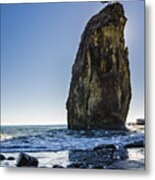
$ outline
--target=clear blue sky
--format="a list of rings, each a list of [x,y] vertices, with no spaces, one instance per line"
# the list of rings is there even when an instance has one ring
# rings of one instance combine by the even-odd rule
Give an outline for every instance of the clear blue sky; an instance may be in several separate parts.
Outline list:
[[[91,17],[103,8],[104,5],[99,2],[87,2],[83,3],[55,3],[33,4],[7,4],[1,5],[1,118],[2,124],[52,124],[67,123],[65,104],[67,99],[71,77],[71,69],[75,59],[76,53],[78,49],[80,38],[86,24]],[[131,71],[132,89],[133,94],[128,119],[133,121],[136,118],[144,116],[144,32],[144,1],[135,1],[133,2],[123,2],[126,14],[128,19],[125,31],[126,44],[129,48],[129,58]]]

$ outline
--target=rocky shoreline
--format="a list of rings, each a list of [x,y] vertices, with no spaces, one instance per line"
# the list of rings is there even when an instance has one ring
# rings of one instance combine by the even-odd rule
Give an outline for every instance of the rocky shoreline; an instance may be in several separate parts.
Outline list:
[[[138,160],[139,159],[134,159],[134,156],[129,154],[132,152],[141,154],[145,155],[144,154],[145,149],[144,142],[143,141],[139,141],[131,143],[130,143],[126,145],[123,147],[118,147],[114,144],[102,144],[95,147],[94,149],[90,150],[74,150],[68,151],[67,158],[64,160],[65,155],[61,156],[59,151],[57,152],[48,152],[47,158],[48,160],[48,164],[47,162],[43,164],[43,161],[45,158],[46,153],[43,152],[41,157],[41,154],[33,153],[16,153],[15,157],[13,152],[11,155],[6,153],[0,154],[0,158],[1,166],[6,167],[32,167],[49,168],[47,167],[56,168],[65,168],[86,169],[136,169],[143,170],[144,168],[144,157],[142,157]],[[55,153],[55,158],[58,160],[52,163],[52,153]],[[66,162],[66,164],[64,164],[59,161],[62,157],[62,162]],[[50,153],[51,157],[49,157]]]
[[[44,128],[44,130],[39,132],[41,134],[35,134],[32,136],[22,136],[3,141],[1,142],[1,146],[0,161],[1,167],[29,167],[48,168],[83,169],[129,169],[144,170],[145,166],[145,146],[144,127],[140,128],[138,126],[124,131],[103,130],[75,131],[64,128],[57,127],[57,129]],[[18,127],[15,131],[18,132]],[[35,128],[31,126],[32,130]]]

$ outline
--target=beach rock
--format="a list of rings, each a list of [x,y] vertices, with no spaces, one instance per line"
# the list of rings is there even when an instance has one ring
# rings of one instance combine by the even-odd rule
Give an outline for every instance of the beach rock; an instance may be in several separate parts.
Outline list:
[[[125,148],[144,148],[145,146],[145,144],[143,140],[139,140],[139,141],[132,142],[126,145],[125,144]]]
[[[93,165],[97,163],[98,166],[98,164],[102,164],[106,165],[106,164],[111,162],[113,159],[113,155],[114,151],[112,150],[106,149],[104,149],[94,151],[90,150],[84,150],[78,151],[80,150],[75,150],[69,151],[69,161],[73,163],[70,166],[74,168],[79,168],[77,167],[81,168],[81,166],[88,167],[91,165]]]
[[[17,158],[17,162],[16,166],[19,167],[37,167],[39,163],[37,158],[31,156],[24,153],[20,153],[18,159]]]
[[[128,158],[128,154],[127,150],[123,147],[119,147],[116,151],[113,152],[113,155],[112,159],[115,160],[123,160]]]
[[[72,77],[70,86],[69,95],[66,105],[67,110],[68,128],[71,129],[108,129],[125,129],[125,123],[128,112],[131,96],[130,72],[129,68],[128,53],[128,49],[129,48],[125,47],[124,30],[127,19],[124,12],[123,6],[117,2],[108,5],[97,14],[91,18],[86,26],[81,38],[81,40],[74,64],[72,68]]]
[[[63,166],[59,165],[53,165],[52,169],[53,168],[65,168]]]
[[[6,159],[8,160],[15,160],[15,158],[11,156]]]
[[[2,154],[0,154],[0,161],[2,161],[6,159],[6,157]]]
[[[121,169],[130,170],[128,169],[133,170],[144,170],[145,164],[145,163],[141,161],[129,160],[122,160],[118,161],[114,161],[108,168],[109,169],[115,169],[119,170],[117,169]]]
[[[78,162],[75,162],[70,164],[66,167],[69,168],[80,168],[84,169],[88,167],[86,164]]]
[[[91,169],[101,169],[105,168],[101,165],[95,165],[91,167],[93,168]]]
[[[116,146],[113,144],[101,144],[97,146],[93,149],[94,151],[106,148],[113,150],[116,150]]]

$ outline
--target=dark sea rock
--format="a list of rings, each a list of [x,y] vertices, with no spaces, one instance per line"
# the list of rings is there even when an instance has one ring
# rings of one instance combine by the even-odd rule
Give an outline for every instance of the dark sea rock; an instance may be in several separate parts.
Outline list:
[[[105,167],[101,165],[94,165],[94,167],[93,165],[91,169],[103,169]]]
[[[138,141],[134,141],[130,143],[125,145],[125,148],[144,148],[145,146],[144,140],[140,140]]]
[[[128,158],[128,154],[127,150],[123,147],[119,147],[116,151],[115,150],[113,154],[113,158],[114,162],[116,160],[124,160]]]
[[[38,167],[39,162],[37,158],[31,156],[24,153],[20,153],[18,159],[17,158],[17,162],[16,166],[19,167]]]
[[[107,150],[103,149],[105,150],[98,150],[94,151],[90,150],[73,150],[69,152],[69,161],[72,162],[71,166],[77,167],[81,168],[81,166],[88,167],[92,165],[99,165],[99,164],[103,166],[106,166],[113,161],[113,155],[114,151],[113,150],[105,149]]]
[[[2,154],[0,154],[0,161],[2,161],[6,159],[6,157]]]
[[[8,160],[15,160],[15,158],[11,156],[6,159]]]
[[[100,128],[105,129],[125,129],[125,123],[128,112],[131,96],[130,72],[129,68],[128,53],[128,49],[129,48],[125,47],[124,30],[127,19],[125,16],[123,6],[117,2],[107,6],[97,14],[91,18],[86,26],[81,38],[81,40],[74,64],[72,70],[72,77],[70,87],[69,96],[66,105],[67,109],[68,127],[70,129],[96,129]]]
[[[67,166],[67,168],[77,168],[84,169],[88,168],[88,165],[84,164],[85,163],[76,162],[74,163],[72,163]]]
[[[53,165],[52,169],[53,168],[65,168],[63,166],[59,165]]]
[[[110,165],[111,168],[111,164],[112,164],[116,161],[124,160],[128,158],[127,150],[122,148],[123,149],[116,150],[108,148],[102,148],[104,149],[99,149],[91,151],[92,150],[74,150],[69,152],[69,159],[71,163],[66,167],[69,168],[77,168],[86,169],[84,168],[91,169],[108,169]]]
[[[98,150],[106,148],[116,150],[116,146],[113,144],[101,144],[97,146],[92,150]]]
[[[144,166],[144,162],[137,161],[133,160],[119,160],[121,161],[116,161],[112,163],[109,167],[109,169],[118,169],[116,170],[121,169],[125,169],[126,170],[131,169],[136,170],[134,169],[144,170],[145,164]]]

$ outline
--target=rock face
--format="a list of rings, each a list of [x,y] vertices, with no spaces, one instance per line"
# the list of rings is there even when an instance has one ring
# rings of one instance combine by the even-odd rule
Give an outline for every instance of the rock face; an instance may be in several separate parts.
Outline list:
[[[38,159],[34,157],[28,155],[24,153],[20,153],[18,158],[17,161],[17,165],[16,163],[17,167],[37,167],[39,163]]]
[[[131,96],[130,74],[128,56],[128,49],[125,45],[124,34],[124,29],[127,19],[124,14],[123,6],[119,3],[114,3],[107,6],[96,15],[91,18],[86,27],[83,33],[81,38],[81,42],[78,50],[75,62],[72,69],[72,78],[70,86],[69,96],[66,104],[68,113],[68,129],[96,129],[100,128],[111,129],[122,129],[125,127],[125,123],[128,112]]]

